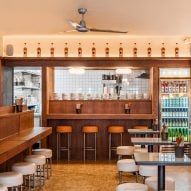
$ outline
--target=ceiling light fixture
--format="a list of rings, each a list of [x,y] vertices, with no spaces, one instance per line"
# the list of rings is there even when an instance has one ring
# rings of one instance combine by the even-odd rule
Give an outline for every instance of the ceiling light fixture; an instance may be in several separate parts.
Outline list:
[[[119,68],[117,69],[116,70],[116,74],[128,74],[132,73],[132,70],[129,68]]]
[[[70,74],[74,74],[81,75],[85,73],[85,69],[76,67],[77,68],[70,68],[69,71]]]

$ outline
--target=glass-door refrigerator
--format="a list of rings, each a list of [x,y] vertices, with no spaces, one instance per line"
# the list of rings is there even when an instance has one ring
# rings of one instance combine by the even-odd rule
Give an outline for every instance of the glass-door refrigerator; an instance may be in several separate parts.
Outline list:
[[[159,118],[160,126],[164,125],[164,124],[168,126],[168,134],[169,140],[175,141],[176,137],[181,134],[182,136],[183,134],[185,142],[189,141],[189,137],[190,107],[190,69],[188,68],[183,69],[175,68],[170,69],[162,68],[164,69],[160,69],[160,76],[159,103],[160,107]]]

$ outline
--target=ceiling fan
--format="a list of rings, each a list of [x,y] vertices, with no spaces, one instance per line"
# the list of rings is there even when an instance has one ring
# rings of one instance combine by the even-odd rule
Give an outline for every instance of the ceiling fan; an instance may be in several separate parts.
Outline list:
[[[74,22],[70,20],[68,21],[69,23],[76,31],[81,32],[89,32],[87,31],[96,32],[105,32],[109,33],[107,32],[112,33],[121,33],[125,34],[128,32],[126,31],[121,31],[115,30],[105,29],[89,28],[86,26],[86,23],[84,19],[84,16],[87,11],[87,9],[85,8],[80,8],[79,7],[78,12],[81,16],[81,19],[79,23]]]

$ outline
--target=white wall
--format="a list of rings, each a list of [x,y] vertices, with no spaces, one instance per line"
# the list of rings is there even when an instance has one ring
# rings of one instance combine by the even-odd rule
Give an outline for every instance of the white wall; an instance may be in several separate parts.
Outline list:
[[[6,56],[6,48],[7,44],[12,44],[14,48],[14,52],[13,57],[23,57],[23,51],[24,43],[27,42],[28,54],[29,57],[36,57],[36,51],[38,42],[40,42],[42,51],[42,57],[46,57],[50,56],[50,51],[51,43],[54,42],[55,52],[55,57],[64,57],[64,51],[65,43],[68,42],[69,53],[69,57],[78,57],[77,51],[78,47],[78,43],[81,43],[82,48],[83,52],[82,57],[91,57],[91,53],[92,43],[95,42],[96,52],[96,57],[105,57],[105,51],[106,43],[109,43],[110,51],[110,57],[118,57],[119,54],[118,51],[120,45],[118,44],[122,43],[124,50],[124,57],[133,57],[133,51],[134,43],[137,43],[138,53],[138,57],[147,57],[147,51],[148,43],[151,43],[152,53],[152,57],[161,57],[161,51],[162,43],[165,43],[166,53],[166,57],[174,57],[174,50],[177,42],[179,45],[180,52],[179,57],[187,57],[191,56],[190,48],[190,44],[184,44],[184,40],[180,37],[141,37],[122,35],[96,35],[98,36],[92,35],[88,35],[82,34],[84,35],[74,35],[40,36],[3,36],[3,47],[4,49],[3,56]]]

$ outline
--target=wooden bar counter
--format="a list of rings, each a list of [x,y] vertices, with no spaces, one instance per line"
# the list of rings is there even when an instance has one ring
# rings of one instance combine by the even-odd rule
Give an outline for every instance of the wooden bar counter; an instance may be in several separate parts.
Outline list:
[[[107,130],[110,125],[123,125],[125,128],[125,132],[123,135],[123,145],[130,145],[130,136],[126,129],[131,128],[136,125],[146,125],[151,127],[153,119],[155,119],[156,115],[152,113],[152,100],[49,100],[49,113],[46,115],[47,125],[53,127],[53,132],[49,139],[49,146],[56,151],[56,126],[61,125],[71,125],[73,129],[71,141],[71,160],[83,160],[83,138],[82,127],[86,125],[94,125],[98,126],[99,130],[97,136],[97,160],[108,160],[108,134]],[[120,135],[114,135],[112,141],[112,145],[119,145],[120,141]],[[131,114],[125,114],[125,104],[131,103]],[[94,159],[94,151],[88,151],[86,155],[88,159]],[[88,145],[93,144],[93,135],[87,136],[87,141]],[[76,113],[76,104],[81,104],[81,113],[79,114]],[[61,159],[67,159],[67,153],[61,152]],[[64,145],[66,142],[66,137],[61,140]],[[52,157],[56,158],[56,152],[54,152]],[[114,151],[113,153],[113,158],[116,158]]]

